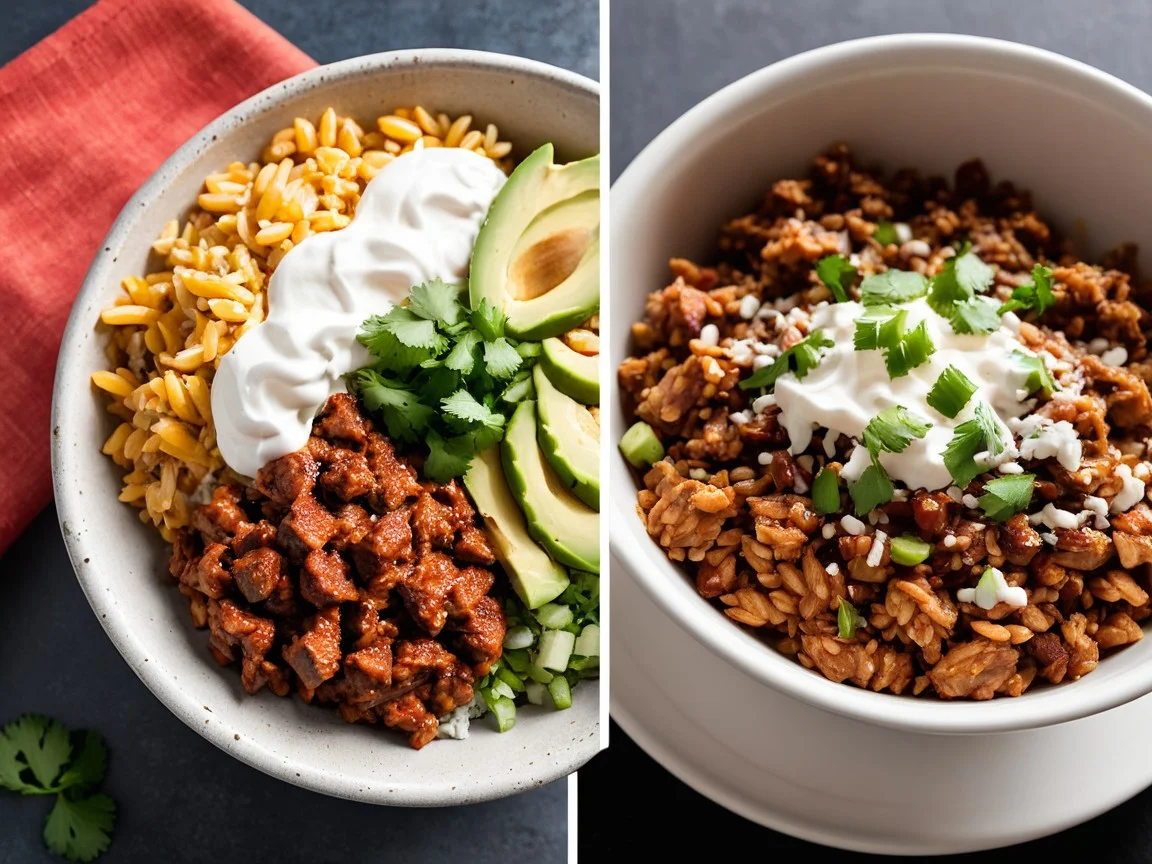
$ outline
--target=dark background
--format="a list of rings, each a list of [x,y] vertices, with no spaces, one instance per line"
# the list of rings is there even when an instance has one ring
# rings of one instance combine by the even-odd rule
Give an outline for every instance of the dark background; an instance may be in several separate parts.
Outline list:
[[[71,727],[92,727],[104,733],[112,753],[105,789],[119,804],[120,816],[111,850],[102,862],[252,862],[424,862],[456,859],[477,864],[512,861],[563,862],[567,845],[567,794],[564,780],[507,800],[458,808],[402,810],[345,802],[300,789],[266,776],[226,756],[170,714],[131,672],[100,628],[76,582],[51,507],[40,515],[0,563],[0,725],[27,711],[50,714]],[[316,0],[245,0],[243,4],[321,63],[384,50],[423,47],[463,47],[522,55],[565,67],[594,78],[598,75],[598,12],[595,0]],[[78,0],[0,0],[0,64],[8,61],[92,4]],[[39,836],[51,800],[0,793],[0,864],[61,861],[44,850]],[[184,3],[173,0],[174,15]]]
[[[1098,67],[1147,90],[1152,90],[1152,55],[1147,48],[1152,29],[1152,4],[1138,0],[955,0],[949,3],[916,0],[610,0],[611,167],[617,176],[644,146],[678,116],[717,89],[776,60],[825,44],[872,35],[903,32],[952,32],[1003,38],[1054,50]],[[610,746],[580,772],[580,848],[621,853],[627,848],[642,848],[646,859],[682,860],[691,852],[708,849],[712,858],[729,851],[767,860],[802,857],[821,862],[862,859],[866,856],[832,851],[767,830],[730,813],[689,789],[653,762],[615,724],[610,730]],[[1105,862],[1152,862],[1152,790],[1099,818],[1060,835],[1002,851],[961,857],[956,861],[1031,860],[1061,856]],[[635,798],[663,815],[660,824],[643,826],[641,835],[609,830],[620,801],[611,792],[623,784]],[[1088,751],[1078,754],[1054,754],[1054,758],[1082,758],[1088,771],[1108,771],[1108,766],[1092,764]]]

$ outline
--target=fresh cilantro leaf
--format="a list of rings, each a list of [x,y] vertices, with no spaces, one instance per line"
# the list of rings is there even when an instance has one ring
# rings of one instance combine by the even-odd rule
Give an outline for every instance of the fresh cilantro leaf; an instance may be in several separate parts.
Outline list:
[[[434,430],[428,430],[427,437],[429,452],[424,467],[424,475],[437,482],[446,482],[465,473],[476,451],[474,446],[472,437],[466,434],[445,439]]]
[[[879,464],[874,462],[861,475],[855,483],[849,486],[849,493],[854,503],[856,516],[863,516],[874,508],[892,500],[894,493],[893,485],[885,470]]]
[[[58,786],[69,787],[75,786],[84,788],[93,786],[103,778],[106,769],[107,751],[101,735],[93,730],[85,730],[79,754],[61,777]]]
[[[878,223],[872,236],[882,247],[899,243],[899,236],[893,223],[886,221],[882,221]]]
[[[434,357],[434,352],[429,349],[410,347],[401,343],[386,327],[386,320],[384,316],[373,316],[365,321],[357,338],[371,353],[375,361],[373,365],[381,371],[394,372],[398,374],[406,374]]]
[[[981,402],[976,405],[975,412],[975,419],[979,424],[985,438],[985,448],[991,455],[996,456],[1003,452],[1004,448],[999,421],[987,402]]]
[[[978,388],[966,375],[954,366],[950,365],[942,372],[926,397],[927,403],[947,418],[955,418]]]
[[[1028,474],[1003,476],[989,481],[984,485],[985,493],[977,500],[981,510],[991,519],[1002,522],[1014,515],[1025,510],[1032,500],[1035,476]]]
[[[907,374],[912,369],[924,363],[936,349],[928,333],[925,321],[921,321],[913,330],[902,335],[898,343],[884,352],[885,364],[890,378],[897,378]]]
[[[499,442],[504,437],[504,428],[503,424],[497,425],[492,424],[488,425],[484,425],[469,433],[472,438],[472,444],[474,452],[479,452]]]
[[[904,332],[905,322],[908,314],[907,310],[887,305],[878,305],[866,308],[864,313],[855,320],[854,345],[855,350],[868,350],[889,348],[897,344]]]
[[[794,370],[798,378],[804,378],[820,361],[820,349],[832,347],[833,341],[824,335],[822,330],[816,329],[805,339],[783,352],[773,363],[758,370],[738,385],[743,389],[772,388],[780,376]]]
[[[505,418],[503,414],[493,410],[483,403],[479,401],[467,389],[462,389],[441,400],[442,410],[448,415],[466,423],[475,423],[488,426],[503,427]]]
[[[994,301],[983,297],[973,297],[956,304],[951,321],[953,330],[956,334],[988,334],[997,331],[1001,324],[1000,314]]]
[[[22,776],[27,767],[27,763],[19,757],[19,748],[0,733],[0,787],[19,793],[28,795],[41,794],[45,792],[41,787],[26,781]]]
[[[829,255],[819,260],[815,268],[818,278],[831,292],[836,302],[847,302],[849,298],[847,288],[855,278],[857,271],[847,258],[841,255]]]
[[[1018,372],[1024,374],[1025,378],[1023,387],[1030,395],[1039,391],[1047,398],[1051,397],[1057,386],[1042,357],[1026,355],[1018,351],[1014,351],[1012,355],[1012,361]]]
[[[476,358],[475,348],[483,341],[481,335],[476,330],[469,330],[462,334],[456,344],[449,353],[444,362],[446,367],[465,375],[470,374],[475,366]]]
[[[491,304],[484,298],[477,309],[473,310],[471,314],[472,324],[481,334],[486,341],[494,341],[504,335],[506,317],[503,311]]]
[[[451,285],[438,279],[412,287],[409,296],[409,309],[420,318],[440,323],[447,328],[457,325],[464,316],[464,309],[459,302],[461,290],[459,286]]]
[[[1002,452],[1005,446],[1001,437],[999,423],[989,406],[982,402],[977,404],[974,417],[957,426],[943,454],[943,460],[957,486],[964,487],[986,469],[974,460],[979,453],[986,452],[996,456]]]
[[[402,307],[395,307],[384,316],[383,328],[394,336],[403,345],[412,348],[428,350],[434,356],[446,349],[447,342],[444,336],[437,331],[435,321],[425,320],[410,309]]]
[[[108,850],[116,817],[116,807],[111,798],[102,794],[74,800],[62,793],[57,796],[56,803],[49,815],[44,826],[43,839],[49,850],[72,861],[89,862]]]
[[[484,360],[487,372],[495,379],[506,379],[512,376],[521,365],[523,359],[514,346],[505,337],[499,337],[495,341],[484,341]]]
[[[837,614],[838,635],[840,639],[848,640],[854,638],[858,627],[867,623],[863,617],[846,597],[841,596],[839,600],[839,606]]]
[[[1033,283],[1018,287],[1012,291],[1010,298],[998,309],[1001,315],[1011,311],[1035,309],[1038,316],[1042,315],[1055,304],[1056,300],[1052,290],[1052,269],[1037,263],[1032,270]]]
[[[398,382],[384,378],[373,370],[368,369],[355,373],[355,386],[369,411],[380,414],[383,418],[390,436],[400,441],[415,443],[421,440],[423,430],[435,415],[434,409],[420,402],[417,396]]]
[[[969,247],[965,247],[956,255],[945,262],[942,270],[932,281],[928,293],[928,301],[933,310],[944,317],[951,318],[956,306],[969,299],[988,290],[995,276],[995,268],[982,262]]]
[[[913,271],[889,270],[884,272],[866,277],[861,284],[861,301],[865,306],[882,305],[896,305],[914,300],[924,295],[928,289],[928,281],[924,276]]]
[[[923,438],[932,425],[900,405],[883,410],[869,421],[863,431],[863,441],[875,460],[881,451],[896,453],[903,452],[913,440]]]
[[[12,747],[21,754],[37,783],[45,789],[50,789],[71,757],[72,749],[68,730],[56,721],[40,715],[26,714],[5,726],[2,733]]]

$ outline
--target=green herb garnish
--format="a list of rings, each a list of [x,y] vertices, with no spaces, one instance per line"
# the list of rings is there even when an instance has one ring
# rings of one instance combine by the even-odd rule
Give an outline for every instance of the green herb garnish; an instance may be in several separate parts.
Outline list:
[[[1030,395],[1040,391],[1046,398],[1051,397],[1057,386],[1042,357],[1026,355],[1018,351],[1014,351],[1012,355],[1012,363],[1018,370],[1026,375],[1024,387]]]
[[[855,350],[876,350],[889,349],[898,343],[904,332],[907,310],[888,305],[877,305],[866,308],[863,314],[855,320],[855,330],[853,340]]]
[[[966,243],[957,255],[947,260],[939,274],[932,279],[931,286],[927,292],[929,305],[941,316],[951,318],[957,305],[987,291],[995,277],[995,268],[982,262]]]
[[[932,425],[901,406],[895,406],[882,411],[870,420],[863,431],[863,441],[875,461],[881,451],[896,453],[904,452],[913,439],[922,439]]]
[[[952,437],[943,454],[943,460],[957,486],[963,488],[985,469],[975,462],[976,455],[983,452],[995,455],[1003,452],[1004,446],[1000,436],[999,425],[993,413],[986,403],[977,403],[975,417],[956,426]]]
[[[818,278],[831,292],[836,302],[847,302],[849,298],[847,291],[848,286],[854,281],[857,271],[847,258],[841,255],[829,255],[819,260],[815,268]]]
[[[881,221],[877,225],[872,237],[882,246],[886,246],[899,243],[899,236],[893,223],[886,221]]]
[[[841,596],[839,600],[839,606],[837,614],[838,637],[845,640],[853,639],[858,627],[867,623],[846,597]]]
[[[899,304],[911,301],[925,295],[928,289],[928,280],[922,275],[913,271],[889,270],[866,277],[861,284],[861,301],[865,306]]]
[[[1057,302],[1052,291],[1052,270],[1041,264],[1035,264],[1032,271],[1033,284],[1023,285],[1013,290],[1009,300],[999,307],[999,315],[1019,310],[1035,310],[1038,316],[1042,315]]]
[[[994,301],[984,297],[973,297],[956,304],[951,320],[953,331],[957,334],[979,334],[984,335],[997,331],[1001,325],[1001,318]]]
[[[1002,522],[1014,515],[1025,510],[1031,502],[1035,477],[1029,474],[1003,476],[989,481],[984,485],[985,493],[977,500],[981,510],[991,519]]]
[[[915,566],[926,560],[931,552],[931,545],[913,534],[906,534],[899,537],[892,538],[890,542],[890,556],[892,561],[903,566]]]
[[[840,512],[840,496],[838,478],[837,473],[825,466],[817,475],[813,482],[812,491],[813,504],[817,512],[825,515]]]
[[[428,446],[425,475],[441,483],[464,473],[474,454],[501,440],[507,418],[517,400],[530,396],[533,390],[527,384],[536,353],[504,335],[505,313],[485,301],[473,311],[461,304],[461,288],[436,280],[413,287],[406,306],[396,306],[385,315],[368,318],[357,338],[371,353],[373,364],[347,375],[348,386],[362,398],[367,409],[382,419],[390,436],[401,443]]]
[[[892,500],[894,493],[892,482],[884,469],[879,463],[874,461],[861,475],[857,481],[849,487],[849,492],[854,504],[856,516],[862,516],[881,504],[885,504]]]
[[[955,418],[978,388],[965,374],[955,367],[950,365],[940,375],[927,396],[926,400],[929,405],[948,418]]]
[[[793,371],[799,379],[804,378],[811,369],[820,364],[820,349],[832,347],[834,342],[824,335],[822,330],[816,329],[808,337],[785,351],[771,364],[756,371],[748,378],[740,382],[741,389],[773,388],[779,376]]]
[[[885,363],[889,376],[894,379],[902,376],[925,362],[936,349],[928,333],[925,321],[921,321],[913,330],[902,335],[896,345],[886,350],[884,355]]]
[[[85,794],[104,778],[106,763],[106,748],[100,735],[92,730],[72,734],[58,722],[39,715],[24,715],[0,730],[0,787],[25,795],[55,795],[55,803],[46,820],[43,831],[44,843],[50,851],[71,861],[89,862],[108,850],[116,817],[116,807],[111,798],[103,794]]]

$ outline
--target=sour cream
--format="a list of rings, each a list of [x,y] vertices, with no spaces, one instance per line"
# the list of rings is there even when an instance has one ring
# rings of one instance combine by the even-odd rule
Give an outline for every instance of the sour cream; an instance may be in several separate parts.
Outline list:
[[[901,454],[883,452],[878,458],[890,477],[912,488],[941,489],[953,483],[942,457],[956,426],[972,417],[978,400],[986,401],[1001,420],[1006,455],[1013,454],[1014,440],[1002,421],[1024,415],[1032,404],[1019,398],[1027,377],[1010,362],[1013,351],[1035,356],[1004,325],[989,335],[954,333],[948,320],[932,311],[924,297],[906,304],[908,331],[924,320],[936,350],[927,361],[900,378],[890,379],[880,350],[856,351],[854,345],[855,320],[863,315],[866,307],[856,301],[821,305],[811,313],[810,330],[821,329],[835,344],[822,352],[821,363],[800,380],[793,374],[782,375],[775,384],[775,399],[781,411],[780,420],[790,435],[792,453],[806,451],[817,427],[860,440],[866,424],[882,410],[899,405],[934,424],[922,439],[913,440]],[[927,394],[948,365],[955,366],[980,388],[956,418],[948,418],[927,405]],[[852,468],[864,470],[866,453],[856,452]]]
[[[412,286],[436,278],[458,283],[465,279],[478,230],[506,176],[492,161],[471,151],[455,148],[437,148],[410,152],[387,164],[367,185],[348,228],[312,236],[286,254],[269,281],[267,319],[246,333],[221,360],[212,386],[212,407],[221,456],[234,471],[253,477],[265,463],[300,449],[307,443],[314,415],[329,396],[344,389],[341,376],[368,363],[368,353],[355,339],[362,322],[372,314],[382,314],[406,297]]]

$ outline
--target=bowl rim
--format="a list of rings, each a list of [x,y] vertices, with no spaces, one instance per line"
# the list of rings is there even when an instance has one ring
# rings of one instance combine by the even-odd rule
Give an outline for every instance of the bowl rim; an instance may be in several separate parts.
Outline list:
[[[667,591],[668,579],[684,580],[684,575],[649,538],[626,490],[635,487],[632,470],[617,448],[610,448],[610,482],[620,484],[620,491],[612,496],[613,524],[621,521],[629,527],[609,532],[610,553],[642,588],[690,636],[757,681],[817,707],[877,725],[918,732],[946,734],[973,734],[1015,731],[1066,722],[1121,705],[1152,691],[1152,662],[1128,671],[1100,687],[1085,690],[1056,687],[1014,699],[948,703],[895,696],[833,682],[781,655],[729,621],[694,592]],[[884,62],[897,55],[933,53],[933,64],[956,67],[958,59],[992,58],[1015,64],[1018,70],[1077,84],[1081,90],[1152,118],[1152,96],[1099,69],[1050,51],[1000,39],[955,34],[913,33],[875,36],[832,44],[797,54],[750,73],[710,95],[680,116],[645,146],[611,187],[613,238],[624,236],[626,217],[643,212],[644,189],[659,182],[660,173],[691,141],[727,127],[726,120],[788,87],[798,87],[815,74],[865,61]],[[613,374],[611,395],[613,412],[620,412],[619,385]],[[622,411],[613,421],[616,431],[623,431]],[[613,254],[625,255],[623,243]]]
[[[204,724],[201,702],[187,695],[161,663],[147,661],[151,655],[83,563],[90,542],[71,529],[68,523],[78,524],[86,503],[66,475],[65,435],[59,431],[72,425],[64,396],[73,395],[81,372],[67,347],[78,342],[83,331],[94,326],[86,307],[106,286],[115,251],[129,241],[136,211],[157,195],[197,157],[201,150],[248,118],[281,107],[316,84],[359,80],[385,69],[402,67],[497,71],[536,80],[581,96],[600,99],[600,83],[580,74],[536,60],[493,52],[448,48],[426,48],[380,52],[322,64],[274,84],[223,112],[191,137],[169,156],[126,202],[101,243],[72,305],[62,339],[53,385],[51,424],[51,460],[54,496],[61,531],[76,578],[105,633],[148,690],[183,723],[229,755],[262,772],[289,783],[323,794],[370,803],[400,806],[447,806],[482,802],[517,794],[569,775],[595,754],[600,745],[551,752],[548,760],[537,760],[528,782],[515,772],[488,772],[484,785],[466,784],[453,777],[429,777],[427,782],[365,789],[354,780],[298,762],[293,756],[266,751],[257,735],[243,734],[234,739],[234,729],[219,723]]]

